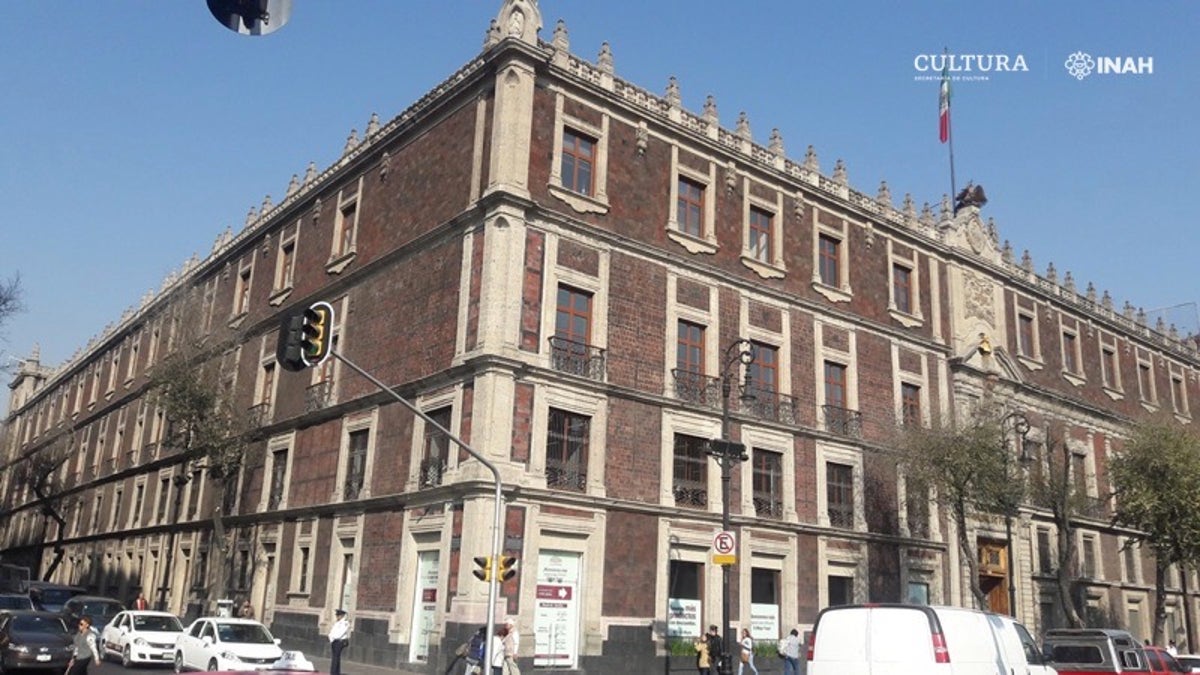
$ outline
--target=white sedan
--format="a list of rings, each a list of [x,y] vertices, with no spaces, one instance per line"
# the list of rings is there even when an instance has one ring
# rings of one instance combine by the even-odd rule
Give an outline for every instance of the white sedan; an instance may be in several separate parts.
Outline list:
[[[172,661],[175,644],[183,629],[181,622],[173,615],[165,612],[132,610],[118,613],[104,628],[101,634],[101,646],[105,656],[120,658],[122,665],[127,668],[135,664],[159,663],[166,664]]]
[[[261,623],[248,619],[216,617],[204,617],[195,620],[176,640],[173,665],[177,674],[187,670],[216,671],[247,671],[267,669],[284,655],[279,643]]]

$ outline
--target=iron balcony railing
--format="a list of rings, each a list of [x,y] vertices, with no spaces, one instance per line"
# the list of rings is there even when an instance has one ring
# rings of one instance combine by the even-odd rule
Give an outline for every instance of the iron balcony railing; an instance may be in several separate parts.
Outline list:
[[[555,370],[603,382],[606,378],[605,349],[560,337],[550,337],[549,341],[551,352],[551,367]]]
[[[717,410],[722,408],[722,385],[720,377],[713,377],[696,372],[678,369],[672,369],[676,397],[687,402]]]
[[[332,379],[326,379],[306,387],[304,401],[305,408],[305,412],[314,412],[327,407],[331,404],[332,394]]]
[[[707,486],[701,482],[676,479],[673,484],[673,492],[676,505],[682,507],[704,509],[708,504]]]
[[[545,475],[548,488],[584,492],[586,488],[587,475],[585,466],[578,461],[567,462],[557,459],[547,458],[546,463]]]
[[[267,425],[270,421],[271,414],[270,403],[264,402],[251,407],[248,412],[249,423],[251,427],[259,427]]]
[[[767,420],[793,425],[797,425],[797,403],[794,397],[786,395],[770,390],[752,387],[746,390],[743,394],[741,402],[742,409],[749,414]]]
[[[850,529],[854,528],[854,514],[852,505],[830,505],[828,509],[828,514],[830,526],[839,528]]]
[[[862,421],[861,412],[831,405],[823,405],[822,409],[826,431],[840,435],[857,438],[862,435]]]
[[[446,460],[440,457],[428,457],[421,461],[419,469],[419,488],[435,487],[442,485],[445,472],[447,468],[447,464]]]
[[[761,518],[767,518],[780,519],[783,515],[783,503],[781,499],[763,494],[755,494],[753,498],[753,503],[756,515]]]

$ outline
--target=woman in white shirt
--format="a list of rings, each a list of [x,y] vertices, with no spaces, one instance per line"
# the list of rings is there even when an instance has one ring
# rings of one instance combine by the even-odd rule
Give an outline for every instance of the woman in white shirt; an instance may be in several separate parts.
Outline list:
[[[754,663],[753,640],[748,629],[742,629],[740,645],[741,648],[740,661],[738,668],[738,675],[742,675],[744,667],[748,665],[754,675],[758,675],[758,671]]]

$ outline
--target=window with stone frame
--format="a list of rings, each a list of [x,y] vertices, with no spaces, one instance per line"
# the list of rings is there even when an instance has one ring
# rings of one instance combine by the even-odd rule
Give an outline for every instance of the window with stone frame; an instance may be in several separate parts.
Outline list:
[[[854,466],[833,462],[826,462],[826,507],[830,526],[841,528],[850,529],[855,526],[854,490]]]
[[[912,270],[907,266],[894,263],[892,267],[892,284],[893,300],[897,310],[906,314],[913,314],[913,297]]]
[[[1061,335],[1062,343],[1062,360],[1063,370],[1068,373],[1077,375],[1081,373],[1080,364],[1079,342],[1077,334],[1072,331],[1064,330]]]
[[[553,369],[585,377],[594,377],[596,368],[600,365],[599,354],[591,345],[592,311],[593,294],[589,292],[560,283],[557,292],[556,301],[555,332],[551,342],[551,360]]]
[[[1033,315],[1025,312],[1019,312],[1017,317],[1018,327],[1018,353],[1022,356],[1036,360],[1038,356],[1036,349],[1036,327]]]
[[[756,206],[750,206],[748,220],[748,235],[747,250],[750,257],[764,264],[773,264],[774,260],[773,240],[774,236],[773,227],[774,215],[766,210]]]
[[[1113,339],[1111,344],[1105,344],[1103,336],[1101,339],[1101,368],[1102,372],[1103,386],[1108,389],[1114,391],[1121,391],[1121,383],[1119,365],[1119,360],[1115,338]]]
[[[818,237],[819,281],[826,286],[837,288],[841,286],[841,269],[840,254],[841,240],[831,235],[822,233]]]
[[[360,429],[349,432],[348,441],[348,449],[346,473],[343,491],[343,500],[350,501],[358,499],[363,489],[365,477],[367,453],[370,431],[369,429]]]
[[[234,301],[233,315],[238,316],[247,313],[249,308],[252,273],[252,267],[246,266],[239,271],[235,290]]]
[[[678,372],[700,375],[704,374],[705,354],[705,326],[688,320],[680,319],[677,325],[677,350],[676,368]]]
[[[853,577],[834,575],[827,576],[827,588],[828,606],[834,606],[854,604],[854,581]]]
[[[1184,375],[1174,373],[1170,377],[1173,409],[1175,413],[1182,416],[1190,416],[1188,401],[1183,376]]]
[[[587,196],[593,196],[597,140],[570,127],[564,127],[562,134],[561,176],[562,186],[571,191]]]
[[[292,235],[280,241],[276,264],[276,268],[274,288],[276,292],[292,288],[294,284],[294,275],[296,256],[296,244],[297,238],[293,229]]]
[[[780,519],[783,515],[784,504],[783,499],[783,455],[778,452],[754,447],[752,455],[752,499],[756,517],[763,518]]]
[[[272,451],[270,490],[268,494],[267,510],[277,510],[283,502],[286,486],[289,451],[289,447],[283,447]]]
[[[921,387],[916,384],[904,382],[900,384],[901,402],[901,423],[907,427],[916,427],[921,426],[923,419],[921,407]]]
[[[309,575],[311,564],[311,550],[309,546],[301,546],[299,549],[298,579],[295,587],[297,592],[306,594],[309,590]]]
[[[444,475],[449,466],[450,450],[450,441],[447,435],[426,421],[424,429],[422,460],[420,468],[419,486],[423,488],[442,485]],[[445,429],[449,429],[452,422],[452,406],[446,406],[427,412],[428,416]]]
[[[679,232],[689,235],[698,239],[704,238],[705,222],[705,208],[706,186],[700,182],[684,176],[679,176],[677,186],[678,194],[676,206],[676,221]]]
[[[755,356],[754,360],[748,367],[750,374],[750,384],[755,391],[773,393],[778,391],[779,379],[779,351],[776,346],[757,341],[752,341],[752,349]]]
[[[1144,357],[1139,353],[1137,362],[1139,393],[1141,400],[1152,405],[1157,404],[1157,396],[1155,386],[1154,375],[1152,367],[1152,357]]]
[[[586,490],[591,417],[554,408],[549,408],[545,467],[547,487],[553,489],[569,490],[582,492]]]
[[[910,537],[928,539],[930,535],[930,519],[931,515],[930,506],[931,497],[928,485],[918,478],[909,475],[905,481],[905,513]]]
[[[708,496],[707,473],[709,460],[707,454],[708,441],[702,438],[678,433],[674,437],[673,470],[673,492],[676,505],[689,508],[706,509],[708,504]]]
[[[1048,575],[1053,573],[1056,567],[1054,553],[1052,547],[1052,543],[1051,532],[1049,528],[1039,527],[1036,533],[1036,543],[1038,562],[1038,570],[1041,574]]]
[[[1081,535],[1081,570],[1083,578],[1092,579],[1098,579],[1098,574],[1096,540],[1095,534],[1086,533]]]
[[[161,477],[159,490],[157,496],[157,504],[155,514],[155,523],[162,524],[166,522],[169,500],[169,495],[171,483],[170,477]]]

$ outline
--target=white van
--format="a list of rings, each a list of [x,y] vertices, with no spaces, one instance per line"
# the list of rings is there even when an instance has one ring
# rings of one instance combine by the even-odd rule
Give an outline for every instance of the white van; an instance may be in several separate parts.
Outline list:
[[[807,675],[1044,675],[1055,675],[1056,671],[1045,663],[1036,642],[1022,625],[1007,616],[955,607],[888,604],[831,606],[820,612],[811,633],[807,655]]]

